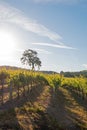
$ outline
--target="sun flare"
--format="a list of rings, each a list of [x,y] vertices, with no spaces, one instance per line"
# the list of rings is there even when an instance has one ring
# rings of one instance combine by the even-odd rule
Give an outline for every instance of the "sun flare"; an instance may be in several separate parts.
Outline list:
[[[10,33],[5,31],[0,31],[0,56],[4,57],[5,55],[5,57],[9,56],[9,57],[13,54],[15,47],[15,40],[14,36]]]

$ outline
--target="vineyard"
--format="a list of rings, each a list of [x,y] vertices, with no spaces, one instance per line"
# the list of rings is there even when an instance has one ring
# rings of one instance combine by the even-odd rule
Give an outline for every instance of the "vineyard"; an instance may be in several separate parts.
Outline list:
[[[9,70],[10,71],[5,70],[1,70],[0,75],[1,92],[1,104],[5,104],[3,103],[6,102],[7,99],[8,101],[13,99],[16,98],[21,98],[19,97],[23,94],[25,97],[26,95],[26,94],[31,92],[34,86],[35,87],[36,87],[40,85],[42,86],[47,84],[48,83],[44,76],[41,74],[33,72],[23,71],[19,70],[15,71]],[[6,93],[4,97],[4,90],[6,90],[7,88],[8,93],[7,91],[8,95],[6,97]],[[5,97],[6,99],[3,98]]]
[[[64,119],[61,119],[61,116],[64,116],[62,112],[60,111],[65,111],[65,107],[61,105],[65,104],[66,106],[68,101],[70,102],[73,99],[76,103],[77,98],[81,105],[81,113],[78,114],[79,119],[75,121],[71,121],[70,123],[74,124],[73,126],[74,128],[72,129],[75,129],[74,125],[76,125],[76,130],[84,129],[86,130],[87,128],[87,104],[86,106],[87,100],[87,78],[81,76],[79,77],[71,78],[67,78],[62,75],[58,74],[44,74],[40,72],[31,71],[25,70],[11,70],[1,69],[0,72],[0,115],[3,116],[4,114],[4,112],[7,116],[8,117],[7,111],[16,109],[18,113],[19,110],[18,107],[22,109],[24,109],[24,104],[28,103],[27,104],[29,105],[26,105],[25,109],[27,108],[29,113],[39,111],[39,117],[40,115],[43,123],[43,118],[41,117],[44,117],[47,121],[44,125],[48,122],[47,126],[49,127],[45,128],[48,130],[53,130],[55,127],[55,130],[64,130],[64,126],[66,130],[71,130],[71,124],[69,127],[68,123],[63,123],[60,122],[64,120],[66,119],[69,122],[65,115]],[[0,129],[1,130],[6,129],[7,126],[5,126],[0,123],[0,126],[2,126],[2,129]],[[23,130],[29,130],[27,129],[33,130],[33,128],[27,128],[23,126],[23,128]],[[39,105],[38,103],[39,101],[36,101],[37,99],[41,97],[40,101]],[[21,130],[22,128],[17,128],[13,129],[13,128],[10,129],[14,130],[18,129]],[[24,111],[25,114],[27,112],[24,110],[20,110],[20,111]],[[69,113],[68,113],[70,117],[73,114]],[[42,128],[38,128],[34,130],[39,130]],[[56,112],[54,113],[54,109],[56,108]],[[44,111],[47,113],[42,113],[40,112]],[[50,106],[52,107],[49,107],[49,101],[51,105]],[[2,123],[3,121],[0,118],[0,120]],[[69,98],[71,98],[71,96],[73,96],[72,98],[71,100]],[[83,110],[83,106],[85,109],[86,110]],[[54,105],[55,103],[54,108],[53,107],[53,103]],[[52,110],[54,114],[53,115],[52,114]],[[20,126],[22,126],[21,121]],[[64,102],[66,99],[66,103]],[[19,106],[23,106],[22,108]],[[75,110],[73,107],[73,111]],[[57,113],[58,111],[58,115],[57,117]],[[23,102],[23,105],[19,105],[22,104]],[[79,111],[78,109],[76,112]],[[34,122],[37,124],[39,123]],[[69,105],[71,105],[71,104],[67,104]],[[48,111],[48,112],[45,111],[49,110]],[[22,115],[23,116],[26,114]],[[54,118],[53,117],[55,114]],[[67,95],[67,99],[66,97]],[[29,97],[29,101],[28,99]],[[41,105],[42,103],[42,107]],[[59,119],[58,117],[59,115]],[[51,118],[51,122],[50,120]]]

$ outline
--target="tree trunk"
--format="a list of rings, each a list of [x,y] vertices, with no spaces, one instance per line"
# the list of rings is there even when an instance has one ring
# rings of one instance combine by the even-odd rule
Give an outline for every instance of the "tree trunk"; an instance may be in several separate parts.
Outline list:
[[[32,71],[34,71],[35,67],[34,68],[34,64],[32,64]]]

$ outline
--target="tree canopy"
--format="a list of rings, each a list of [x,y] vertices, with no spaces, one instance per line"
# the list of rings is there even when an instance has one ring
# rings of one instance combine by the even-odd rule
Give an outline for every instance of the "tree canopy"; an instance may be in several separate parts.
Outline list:
[[[41,66],[41,62],[37,55],[37,52],[33,50],[29,49],[27,50],[25,50],[22,56],[21,61],[23,64],[27,64],[32,68],[30,69],[35,70],[35,66],[39,67],[38,68],[39,70]]]

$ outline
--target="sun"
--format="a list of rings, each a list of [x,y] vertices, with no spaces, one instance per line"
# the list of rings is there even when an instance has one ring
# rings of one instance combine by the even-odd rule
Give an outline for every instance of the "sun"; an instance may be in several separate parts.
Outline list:
[[[9,56],[10,58],[11,54],[12,56],[15,48],[15,40],[14,36],[10,33],[6,31],[0,31],[0,56],[4,57],[8,57]]]

